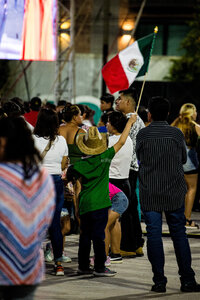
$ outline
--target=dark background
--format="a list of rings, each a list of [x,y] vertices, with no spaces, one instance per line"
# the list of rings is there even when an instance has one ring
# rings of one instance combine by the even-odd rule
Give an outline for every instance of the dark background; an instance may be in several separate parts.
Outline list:
[[[149,98],[156,96],[162,96],[166,98],[170,101],[171,105],[171,109],[168,121],[170,123],[178,116],[180,108],[184,103],[192,103],[196,106],[198,114],[200,114],[200,97],[199,92],[200,82],[198,86],[197,83],[181,82],[153,82],[147,81],[145,84],[141,101],[141,105],[146,106],[147,108]],[[143,81],[135,81],[132,86],[136,88],[139,97]]]

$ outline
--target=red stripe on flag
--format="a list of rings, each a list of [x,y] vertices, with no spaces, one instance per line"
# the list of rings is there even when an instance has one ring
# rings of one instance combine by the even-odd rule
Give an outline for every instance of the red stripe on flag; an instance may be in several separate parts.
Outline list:
[[[119,58],[117,54],[116,56],[109,61],[103,68],[102,71],[102,75],[107,86],[109,90],[112,94],[120,90],[126,89],[129,87],[129,83],[121,63]]]

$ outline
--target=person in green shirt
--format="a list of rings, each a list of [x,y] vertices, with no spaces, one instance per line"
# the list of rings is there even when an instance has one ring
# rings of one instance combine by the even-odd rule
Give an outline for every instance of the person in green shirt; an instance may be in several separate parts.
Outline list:
[[[89,274],[93,273],[96,276],[113,276],[117,273],[110,270],[104,266],[106,260],[105,247],[105,229],[108,219],[108,210],[111,206],[111,202],[109,198],[109,169],[111,161],[114,156],[121,148],[124,144],[129,134],[131,127],[135,122],[137,118],[137,114],[132,114],[120,138],[116,144],[110,148],[108,148],[107,133],[99,133],[98,129],[94,126],[90,127],[86,133],[82,133],[77,136],[76,143],[80,150],[88,156],[75,163],[68,169],[67,176],[67,180],[80,180],[82,188],[79,197],[79,206],[78,204],[80,219],[80,234],[78,258],[79,267],[78,272],[80,274]],[[91,241],[93,242],[93,246],[95,258],[94,267],[94,271],[89,268],[89,259],[91,247]]]

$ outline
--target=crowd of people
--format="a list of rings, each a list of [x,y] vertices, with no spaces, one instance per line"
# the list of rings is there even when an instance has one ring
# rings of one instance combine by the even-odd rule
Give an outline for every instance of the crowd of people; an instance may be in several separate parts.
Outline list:
[[[35,290],[43,278],[45,261],[54,261],[54,272],[56,276],[64,276],[63,262],[71,263],[71,259],[65,251],[66,234],[70,233],[74,224],[79,235],[78,266],[78,275],[90,274],[101,277],[113,277],[117,273],[108,267],[115,263],[122,263],[123,259],[143,256],[144,239],[142,233],[140,217],[141,213],[147,227],[147,254],[152,267],[154,285],[151,290],[155,292],[166,292],[167,277],[164,272],[164,254],[162,238],[162,213],[164,212],[174,247],[179,271],[182,292],[200,292],[200,286],[195,279],[195,274],[191,266],[191,254],[185,228],[196,228],[200,227],[191,217],[195,196],[197,191],[200,154],[199,144],[200,138],[200,125],[196,122],[197,112],[195,105],[191,103],[184,103],[177,118],[171,125],[166,121],[170,110],[170,102],[162,97],[154,97],[149,100],[148,108],[142,108],[136,114],[137,94],[134,88],[120,91],[117,99],[112,95],[107,93],[100,98],[100,107],[102,114],[98,124],[94,124],[93,117],[95,112],[86,105],[75,105],[62,99],[56,105],[50,102],[43,103],[39,97],[32,98],[29,104],[17,97],[1,102],[0,115],[0,229],[1,236],[0,251],[1,266],[0,275],[0,299],[12,299],[12,295],[21,299],[33,299]],[[44,245],[44,237],[50,240]],[[94,255],[90,253],[92,244]],[[136,191],[139,184],[139,196]]]

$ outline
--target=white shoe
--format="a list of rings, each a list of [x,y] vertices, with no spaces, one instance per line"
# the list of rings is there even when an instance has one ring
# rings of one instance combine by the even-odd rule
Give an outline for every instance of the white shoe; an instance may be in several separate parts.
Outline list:
[[[110,256],[107,256],[107,259],[105,263],[105,267],[107,267],[111,266],[111,263]]]
[[[73,262],[71,261],[73,260],[69,257],[64,255],[66,254],[64,253],[63,252],[62,258],[62,262],[69,263]]]
[[[51,250],[52,249],[49,249],[44,252],[45,262],[52,262],[53,260],[53,256]]]
[[[57,265],[57,263],[54,267],[56,277],[57,276],[64,276],[64,269],[62,265]]]

